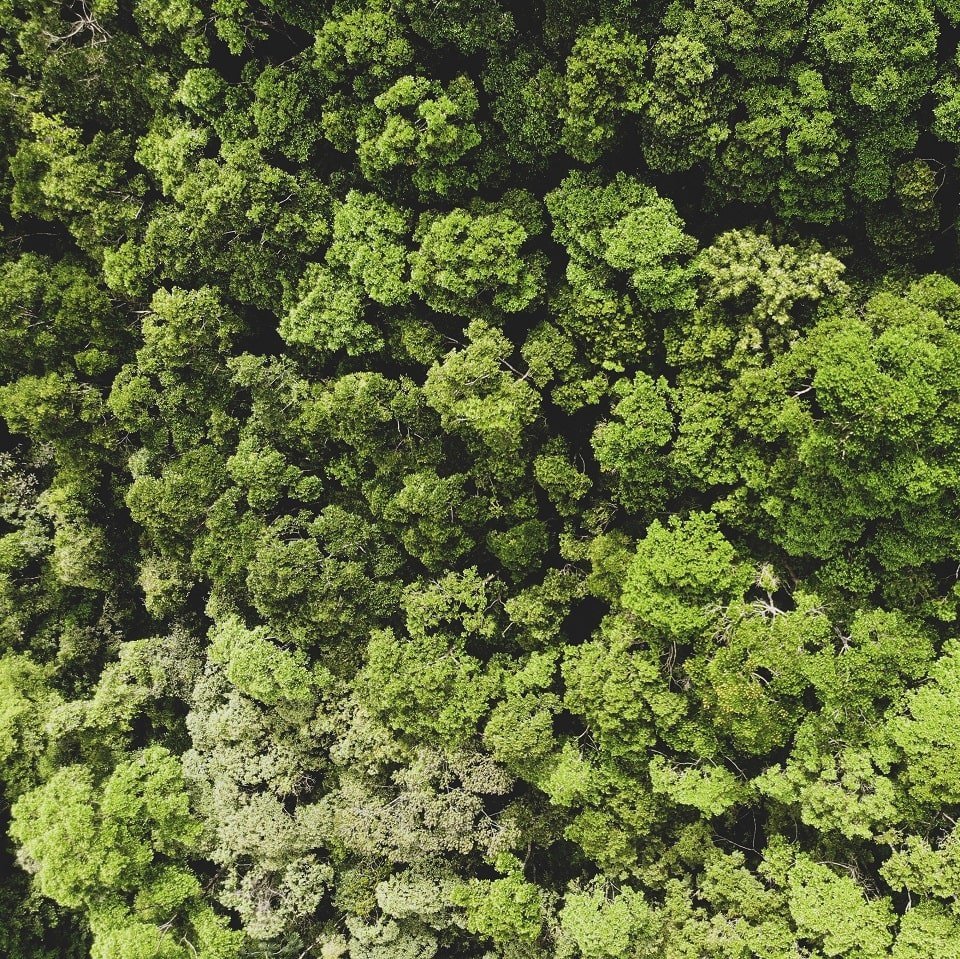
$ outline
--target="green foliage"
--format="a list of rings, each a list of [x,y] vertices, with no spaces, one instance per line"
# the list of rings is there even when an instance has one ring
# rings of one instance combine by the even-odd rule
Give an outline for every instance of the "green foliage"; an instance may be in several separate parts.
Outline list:
[[[495,454],[507,455],[516,451],[523,442],[525,429],[533,423],[538,411],[539,397],[523,376],[514,369],[506,358],[511,355],[511,343],[505,336],[482,320],[473,320],[465,332],[469,343],[461,350],[454,350],[428,372],[424,389],[427,401],[439,413],[442,427],[464,433],[467,439],[478,442]]]
[[[737,558],[735,550],[721,532],[714,517],[704,513],[694,513],[685,522],[674,518],[666,527],[658,521],[651,523],[628,569],[621,600],[626,610],[661,637],[682,641],[691,639],[711,623],[717,605],[738,595],[750,581],[751,573]]]
[[[46,683],[43,669],[26,656],[8,653],[0,659],[0,758],[4,768],[4,793],[12,797],[36,784],[40,773],[48,762],[44,728],[45,722],[51,711],[60,701],[60,697]]]
[[[512,856],[500,856],[496,864],[498,871],[506,873],[504,877],[492,881],[472,880],[470,885],[457,888],[452,893],[453,902],[465,908],[467,927],[470,931],[490,938],[496,943],[502,944],[535,940],[540,933],[542,922],[541,914],[543,906],[541,895],[536,885],[525,881],[522,876],[521,863]]]
[[[654,930],[650,908],[640,893],[627,888],[609,898],[600,887],[568,895],[559,917],[563,933],[573,941],[584,959],[620,959],[627,956],[654,956],[658,950],[652,934]]]
[[[136,216],[138,193],[143,184],[135,179],[126,183],[124,164],[129,145],[118,135],[100,132],[88,143],[83,142],[82,131],[67,124],[63,116],[49,116],[39,112],[31,114],[28,134],[10,158],[11,170],[14,182],[9,213],[16,217],[31,215],[47,220],[55,220],[62,215],[80,248],[92,255],[104,234],[118,237]]]
[[[894,918],[892,908],[882,900],[869,901],[852,877],[837,875],[826,866],[812,861],[809,857],[799,856],[791,871],[789,894],[789,908],[799,936],[820,944],[825,955],[859,954],[865,957],[885,956],[892,940],[889,930]]]
[[[670,172],[685,170],[698,162],[712,159],[720,146],[731,135],[724,121],[726,84],[708,47],[697,38],[680,33],[663,37],[652,51],[653,76],[649,86],[649,103],[644,115],[645,124],[649,130],[643,145],[645,158],[652,169]]]
[[[958,650],[951,643],[931,669],[928,683],[914,691],[906,698],[904,714],[893,718],[891,722],[893,739],[903,751],[907,765],[907,783],[912,795],[922,803],[951,803],[960,788],[954,768],[944,761],[952,749],[953,737],[957,725],[951,720],[958,706],[957,683],[960,677],[957,670]]]
[[[499,682],[496,671],[485,670],[481,661],[466,651],[467,639],[490,637],[495,624],[485,616],[487,582],[480,579],[475,570],[467,570],[462,577],[452,573],[424,589],[412,588],[406,596],[406,636],[389,629],[372,634],[367,654],[367,664],[361,681],[367,707],[384,717],[391,727],[410,736],[453,745],[465,745],[476,729]]]
[[[766,85],[750,91],[746,99],[746,118],[736,124],[722,153],[721,176],[726,190],[755,202],[773,204],[787,220],[799,219],[815,223],[830,223],[844,215],[844,156],[850,144],[839,124],[831,94],[817,69],[793,70],[781,85]]]
[[[595,175],[574,172],[545,200],[554,224],[553,237],[567,249],[569,259],[566,271],[568,286],[560,291],[557,306],[562,322],[572,335],[585,339],[591,357],[616,370],[624,359],[634,360],[645,348],[648,314],[691,308],[694,292],[686,259],[696,250],[696,242],[682,231],[682,224],[672,203],[658,195],[655,190],[619,172],[607,185]]]
[[[620,380],[612,390],[619,398],[612,410],[613,421],[600,422],[591,440],[600,469],[615,476],[617,498],[629,512],[641,514],[654,512],[663,504],[666,494],[663,484],[665,468],[663,448],[669,444],[673,430],[673,419],[667,406],[665,381],[655,382],[643,374],[638,374],[633,381]]]
[[[248,696],[268,706],[308,704],[312,698],[310,671],[291,654],[271,642],[263,629],[248,630],[238,620],[230,620],[218,625],[210,646],[209,655],[212,661],[223,664],[228,679]]]
[[[643,72],[647,45],[636,36],[618,30],[611,23],[588,28],[579,35],[566,62],[565,87],[565,104],[561,107],[560,116],[563,121],[563,142],[571,157],[586,162],[594,161],[615,141],[621,116],[639,113],[646,103],[648,92]]]
[[[398,169],[409,168],[410,181],[424,194],[437,194],[444,196],[467,189],[476,189],[480,181],[480,173],[463,169],[468,154],[475,153],[483,138],[474,118],[479,106],[476,88],[467,76],[456,77],[446,88],[423,77],[404,76],[373,100],[373,110],[361,118],[358,133],[358,157],[363,175],[376,183],[381,176]]]
[[[195,848],[202,829],[190,813],[179,761],[162,747],[152,746],[117,766],[103,783],[95,783],[87,766],[64,766],[43,785],[21,797],[13,806],[11,834],[22,845],[25,864],[35,873],[39,890],[63,905],[88,909],[94,938],[91,955],[109,957],[136,956],[139,949],[151,949],[155,954],[179,958],[188,952],[168,931],[182,907],[201,898],[200,881],[179,861]]]
[[[534,6],[495,0],[3,0],[0,16],[0,831],[0,956],[21,959],[951,959],[960,955],[960,641],[960,453],[960,289],[956,266],[960,73],[957,0],[547,0]]]
[[[75,907],[95,901],[100,895],[140,894],[144,885],[164,876],[164,860],[192,847],[199,835],[199,826],[191,819],[177,759],[160,747],[152,747],[126,763],[119,765],[99,789],[88,769],[68,766],[58,771],[45,785],[22,796],[14,806],[12,834],[21,844],[36,873],[39,889],[62,904]]]
[[[422,218],[417,234],[421,245],[411,255],[411,286],[429,307],[440,312],[475,317],[486,303],[497,313],[511,313],[524,310],[542,294],[542,260],[535,255],[527,257],[522,251],[532,232],[538,232],[539,223],[535,212],[531,218],[528,197],[516,197],[519,210],[505,203],[488,211],[481,206],[476,213],[458,208],[445,216]]]

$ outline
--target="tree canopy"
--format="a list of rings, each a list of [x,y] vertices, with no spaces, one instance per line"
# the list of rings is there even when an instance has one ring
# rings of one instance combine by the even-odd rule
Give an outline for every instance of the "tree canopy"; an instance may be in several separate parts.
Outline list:
[[[960,89],[960,2],[952,0],[2,0],[0,15],[0,952],[6,959],[955,959],[960,957]]]

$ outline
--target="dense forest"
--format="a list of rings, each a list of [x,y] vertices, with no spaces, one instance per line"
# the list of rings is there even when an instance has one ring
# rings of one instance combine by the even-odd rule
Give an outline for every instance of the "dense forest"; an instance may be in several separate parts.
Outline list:
[[[960,959],[960,170],[960,1],[933,0],[0,0],[0,944],[9,959]]]

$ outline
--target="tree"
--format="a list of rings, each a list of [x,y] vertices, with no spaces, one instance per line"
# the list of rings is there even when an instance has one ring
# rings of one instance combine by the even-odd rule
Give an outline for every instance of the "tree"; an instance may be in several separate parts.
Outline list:
[[[644,538],[640,541],[627,573],[621,598],[622,606],[663,641],[689,641],[710,625],[715,605],[742,595],[752,576],[750,568],[738,558],[733,547],[720,530],[715,517],[704,513],[693,513],[685,520],[674,516],[666,527],[657,519],[650,525]]]
[[[373,100],[373,110],[362,115],[358,131],[358,157],[365,176],[375,181],[398,168],[409,167],[411,182],[424,194],[450,195],[477,188],[484,178],[483,161],[477,156],[483,139],[482,127],[473,121],[479,105],[474,84],[466,75],[455,78],[446,87],[422,77],[404,76]]]
[[[429,216],[422,218],[415,235],[420,245],[410,256],[411,286],[429,307],[439,312],[471,317],[487,315],[493,317],[526,309],[543,294],[543,259],[535,254],[531,255],[524,250],[529,238],[539,232],[539,216],[528,194],[505,198],[500,205],[478,206],[475,211],[460,209],[438,217]]]
[[[409,214],[385,202],[376,195],[350,191],[342,203],[336,205],[333,223],[333,239],[327,250],[324,264],[311,264],[299,284],[296,302],[280,324],[280,333],[290,343],[306,343],[323,354],[344,350],[351,356],[375,351],[384,345],[375,327],[363,317],[371,302],[387,306],[402,305],[408,298],[406,235],[409,231]]]
[[[509,943],[518,941],[532,941],[539,936],[542,924],[542,906],[541,895],[536,885],[522,879],[522,864],[514,857],[500,856],[495,866],[505,876],[491,881],[473,880],[471,884],[454,889],[451,898],[466,910],[466,927],[472,932],[491,937],[495,943]]]
[[[135,218],[144,186],[142,178],[127,178],[122,158],[129,148],[123,136],[104,132],[95,135],[89,144],[83,142],[81,131],[68,125],[62,116],[50,116],[37,112],[30,117],[29,134],[11,157],[11,171],[14,182],[9,212],[14,216],[33,215],[49,221],[65,214],[71,233],[80,247],[93,258],[102,253],[102,237],[121,237]]]
[[[734,125],[732,134],[723,148],[716,175],[725,194],[772,205],[785,219],[828,224],[845,215],[845,180],[850,170],[844,160],[850,144],[837,117],[833,99],[820,73],[812,69],[793,70],[788,84],[758,86],[750,90],[746,98],[747,117]]]
[[[653,956],[659,949],[656,933],[656,922],[648,905],[641,894],[628,888],[608,899],[600,887],[567,895],[560,917],[561,927],[565,935],[569,936],[585,959],[619,959],[628,955]]]
[[[463,349],[452,351],[428,372],[424,390],[427,401],[440,415],[442,427],[464,433],[467,439],[476,442],[496,456],[506,456],[518,449],[524,440],[524,431],[533,424],[537,416],[538,398],[533,388],[512,367],[507,358],[512,352],[510,341],[497,330],[481,320],[473,320],[466,330],[467,342]]]
[[[662,505],[666,495],[662,479],[665,472],[663,450],[672,438],[674,420],[668,408],[665,381],[655,382],[644,374],[637,374],[633,381],[620,380],[612,390],[619,398],[611,411],[613,420],[598,424],[592,439],[595,456],[603,471],[614,475],[618,500],[630,511],[650,515]]]
[[[481,661],[466,651],[468,637],[490,638],[494,623],[481,613],[486,604],[486,584],[472,568],[460,576],[451,572],[433,587],[409,590],[406,597],[406,636],[387,629],[371,635],[362,683],[365,704],[393,728],[415,739],[424,737],[438,745],[463,746],[474,734],[498,685],[498,672],[484,669]]]
[[[959,787],[952,766],[943,762],[952,748],[953,727],[951,718],[957,707],[957,650],[952,644],[945,648],[944,653],[930,669],[929,682],[913,692],[905,700],[903,713],[890,719],[890,735],[903,752],[906,760],[906,782],[912,796],[922,803],[951,802]]]
[[[671,202],[660,197],[655,190],[620,172],[606,185],[595,175],[578,172],[571,173],[545,200],[553,222],[553,237],[567,249],[569,260],[566,268],[567,286],[560,291],[555,305],[564,327],[575,337],[585,340],[589,358],[611,369],[623,369],[622,364],[635,361],[645,348],[651,314],[691,308],[694,292],[686,259],[696,250],[696,242],[682,231],[683,224]]]
[[[22,847],[42,891],[64,905],[88,909],[95,938],[93,950],[105,956],[126,955],[144,946],[178,959],[188,953],[161,924],[174,922],[182,908],[201,897],[200,882],[182,862],[198,842],[201,827],[191,816],[178,760],[161,747],[153,746],[117,766],[102,785],[96,784],[88,767],[64,766],[44,785],[22,796],[14,806],[11,833]],[[223,930],[221,956],[235,955],[241,938]],[[204,925],[195,928],[203,949]],[[197,904],[199,916],[208,908]]]
[[[729,110],[727,83],[706,45],[698,39],[683,33],[663,36],[652,52],[653,76],[649,86],[649,98],[643,117],[645,159],[653,169],[669,172],[686,170],[698,162],[714,161],[718,149],[730,135],[725,115]]]
[[[615,142],[618,132],[618,125],[623,117],[640,112],[648,99],[648,89],[643,72],[647,51],[646,44],[638,37],[628,32],[622,32],[610,23],[589,27],[580,33],[567,60],[564,80],[566,100],[559,113],[563,122],[563,143],[572,157],[585,162],[594,161]]]
[[[0,12],[0,830],[0,954],[16,959],[941,959],[960,956],[959,711],[960,286],[955,282],[960,0],[546,0],[533,6],[498,0],[3,0]]]

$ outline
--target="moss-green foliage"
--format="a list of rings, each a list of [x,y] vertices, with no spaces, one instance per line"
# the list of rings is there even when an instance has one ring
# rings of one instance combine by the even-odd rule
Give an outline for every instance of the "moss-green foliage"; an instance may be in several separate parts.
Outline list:
[[[0,957],[37,959],[959,959],[960,949],[960,286],[955,233],[960,107],[957,0],[177,0],[7,0],[0,4]]]

